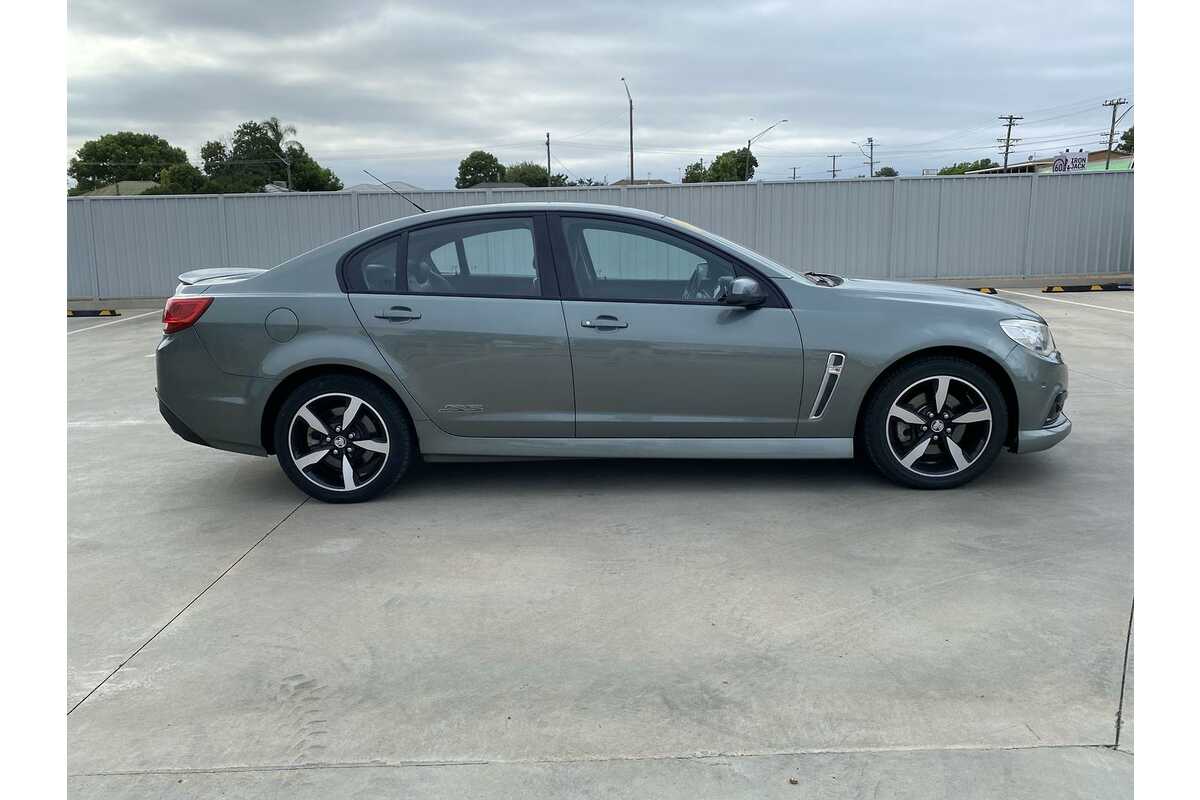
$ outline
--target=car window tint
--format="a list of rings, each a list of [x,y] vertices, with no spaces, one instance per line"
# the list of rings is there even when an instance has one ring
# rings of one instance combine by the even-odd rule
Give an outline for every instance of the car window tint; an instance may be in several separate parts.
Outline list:
[[[605,220],[563,217],[562,221],[570,265],[580,297],[591,299],[601,299],[715,303],[736,274],[729,261],[686,240],[649,227]]]
[[[399,237],[393,237],[364,249],[355,254],[346,265],[344,275],[349,291],[359,293],[394,293],[398,292],[397,269],[398,263]]]
[[[408,293],[495,296],[540,296],[533,225],[529,218],[504,218],[457,222],[416,230],[409,233],[406,272]]]

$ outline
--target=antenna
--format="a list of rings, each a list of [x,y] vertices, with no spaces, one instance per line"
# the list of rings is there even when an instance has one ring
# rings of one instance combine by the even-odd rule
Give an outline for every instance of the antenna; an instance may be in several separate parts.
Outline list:
[[[426,209],[425,209],[402,193],[365,169],[362,169],[363,172],[378,182],[390,191],[402,197],[403,198],[423,213],[428,213]]]

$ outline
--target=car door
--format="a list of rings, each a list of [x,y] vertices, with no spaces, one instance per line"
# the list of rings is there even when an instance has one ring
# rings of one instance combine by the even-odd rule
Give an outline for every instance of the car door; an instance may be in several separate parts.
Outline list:
[[[599,215],[562,213],[549,215],[573,365],[577,437],[794,437],[803,381],[803,348],[796,320],[779,292],[749,268],[694,239],[662,226]],[[770,292],[770,301],[753,309],[721,305],[717,298],[733,278],[744,275],[756,278]]]
[[[486,215],[462,218],[407,229],[402,235],[367,245],[349,256],[342,271],[356,314],[397,375],[431,420],[445,432],[463,436],[506,437],[570,437],[575,429],[570,355],[545,228],[545,214]]]

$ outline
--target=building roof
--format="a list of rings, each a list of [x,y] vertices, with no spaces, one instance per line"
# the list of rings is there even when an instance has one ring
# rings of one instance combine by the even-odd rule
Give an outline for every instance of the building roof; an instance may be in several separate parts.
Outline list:
[[[386,192],[390,190],[379,183],[361,183],[346,188],[345,191],[364,192]],[[394,190],[402,192],[407,191],[424,191],[422,188],[403,181],[396,180],[387,182],[387,186]]]
[[[79,195],[84,197],[93,196],[131,196],[140,194],[160,184],[154,181],[130,181],[126,180],[105,185]]]
[[[627,177],[613,182],[609,185],[616,186],[639,185],[670,185],[669,181],[662,179],[646,178],[648,179],[637,179],[630,181]]]

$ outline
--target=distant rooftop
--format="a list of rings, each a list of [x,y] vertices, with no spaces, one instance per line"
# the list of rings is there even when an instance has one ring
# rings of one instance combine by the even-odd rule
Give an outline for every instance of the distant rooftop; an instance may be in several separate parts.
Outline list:
[[[160,185],[154,181],[130,181],[126,180],[105,185],[79,195],[84,197],[105,196],[130,196],[137,195]]]
[[[346,188],[345,191],[364,192],[386,192],[390,190],[379,183],[361,183]],[[396,180],[387,182],[387,186],[394,190],[403,192],[408,191],[425,191],[422,188],[403,181]]]

